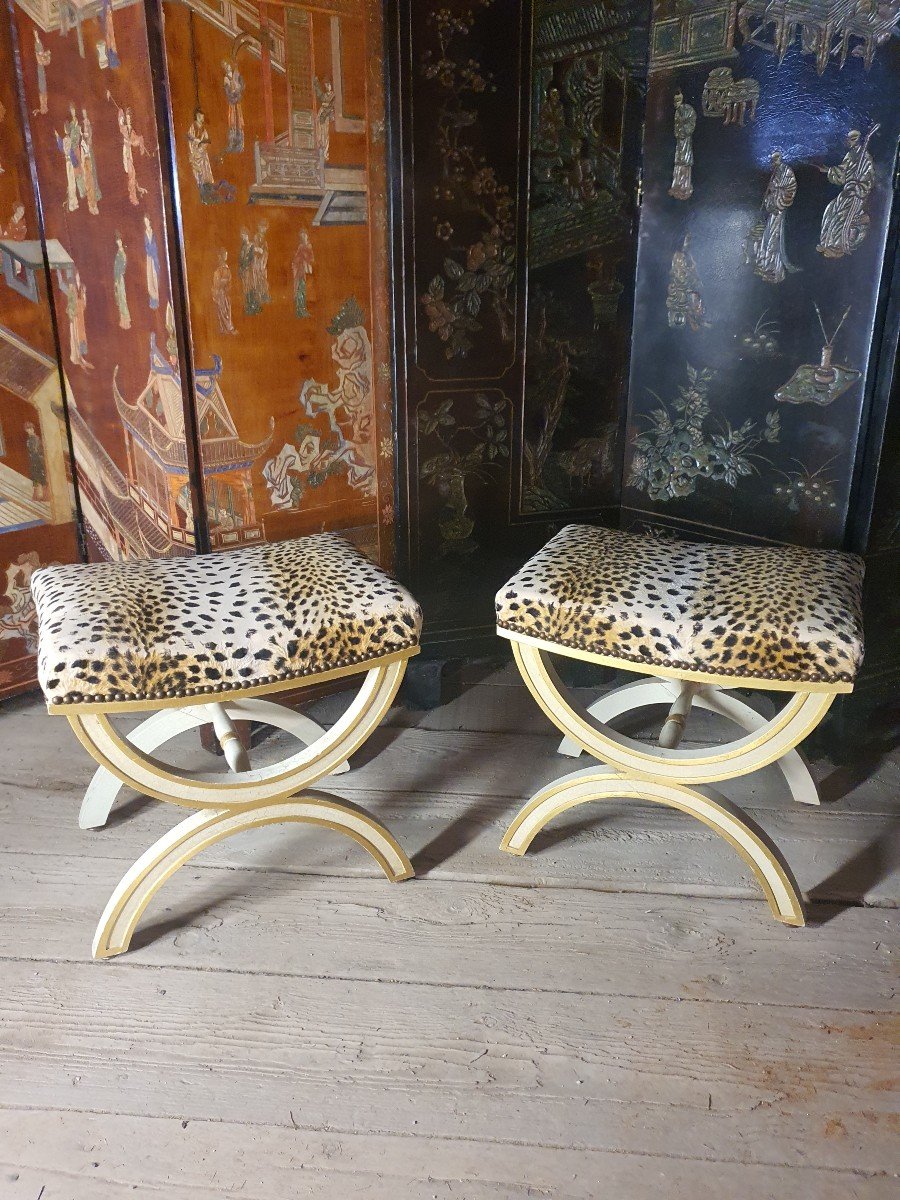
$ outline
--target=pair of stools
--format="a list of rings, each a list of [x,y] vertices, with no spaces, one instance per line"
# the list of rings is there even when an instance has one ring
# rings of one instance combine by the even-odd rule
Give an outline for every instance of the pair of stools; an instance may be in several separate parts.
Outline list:
[[[117,886],[101,918],[92,946],[96,958],[124,953],[146,905],[169,876],[203,849],[234,833],[278,821],[306,822],[344,832],[366,848],[394,883],[415,874],[408,857],[390,833],[366,812],[314,787],[324,777],[347,769],[347,761],[377,727],[394,699],[410,657],[418,653],[422,613],[410,593],[338,535],[323,534],[204,557],[46,567],[31,579],[39,624],[39,677],[51,713],[65,716],[99,766],[81,806],[81,827],[103,826],[121,786],[195,811],[141,855]],[[542,789],[519,811],[502,840],[502,850],[522,855],[546,822],[569,808],[594,800],[632,798],[667,805],[698,818],[727,840],[752,868],[777,919],[794,926],[805,923],[798,886],[778,849],[744,812],[707,786],[778,762],[795,801],[818,804],[814,780],[794,747],[819,724],[838,693],[851,691],[862,656],[860,559],[840,552],[685,543],[573,524],[563,529],[502,588],[497,597],[498,634],[510,640],[519,671],[541,708],[565,735],[559,751],[576,757],[584,750],[598,762]],[[351,706],[329,730],[264,696],[357,673],[366,676]],[[637,672],[641,677],[583,709],[566,691],[549,660],[552,653]],[[231,772],[190,773],[160,761],[152,753],[181,732],[212,724]],[[302,748],[275,764],[253,769],[234,724],[245,721],[265,723],[293,734]],[[707,748],[678,747],[693,704],[728,719],[744,731],[737,740]],[[670,707],[656,748],[613,731],[607,722],[629,710],[662,703]],[[736,687],[791,692],[789,701],[768,721],[733,694]],[[112,714],[153,713],[126,736],[115,728]]]

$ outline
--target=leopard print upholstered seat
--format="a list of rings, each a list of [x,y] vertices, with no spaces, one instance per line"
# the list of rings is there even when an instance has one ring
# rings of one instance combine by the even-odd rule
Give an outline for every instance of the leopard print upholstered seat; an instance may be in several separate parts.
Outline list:
[[[39,622],[39,680],[50,705],[156,700],[246,689],[365,663],[417,645],[422,625],[419,606],[404,588],[339,536],[325,533],[290,541],[191,558],[46,567],[32,575],[32,588]]]
[[[863,656],[861,597],[863,569],[861,559],[845,553],[784,547],[753,547],[666,541],[649,536],[572,524],[561,531],[498,592],[496,603],[499,630],[642,667],[736,677],[764,686],[768,682],[825,684],[842,691],[850,690]]]

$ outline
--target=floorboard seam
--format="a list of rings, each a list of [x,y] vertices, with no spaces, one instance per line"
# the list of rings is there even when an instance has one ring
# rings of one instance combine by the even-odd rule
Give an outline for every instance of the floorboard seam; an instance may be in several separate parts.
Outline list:
[[[299,1124],[292,1119],[284,1125],[267,1122],[240,1121],[212,1118],[188,1117],[188,1124],[228,1125],[336,1136],[396,1138],[433,1141],[475,1146],[508,1146],[525,1150],[542,1149],[562,1152],[611,1155],[688,1163],[697,1162],[778,1169],[823,1172],[872,1179],[894,1177],[884,1170],[868,1170],[862,1167],[838,1167],[806,1163],[802,1164],[767,1160],[707,1157],[695,1155],[679,1155],[652,1151],[594,1147],[587,1145],[555,1143],[530,1140],[490,1138],[476,1139],[432,1134],[368,1128],[364,1130],[325,1125],[321,1126]],[[28,1113],[66,1113],[118,1118],[137,1121],[148,1120],[176,1122],[179,1118],[162,1114],[135,1114],[88,1108],[66,1108],[35,1106],[11,1107],[0,1103],[0,1111]]]
[[[865,1008],[755,1000],[617,991],[608,992],[574,989],[532,986],[407,979],[399,978],[316,973],[295,973],[262,969],[236,968],[219,965],[196,965],[188,963],[156,963],[123,958],[118,963],[104,966],[86,958],[41,958],[34,956],[0,955],[0,962],[74,966],[96,969],[140,971],[144,970],[175,971],[198,974],[220,974],[266,979],[293,979],[316,982],[340,982],[389,986],[421,987],[491,992],[501,992],[594,998],[614,997],[629,1000],[678,1004],[726,1004],[733,1007],[787,1009],[800,1012],[828,1014],[840,1013],[874,1017],[893,1016],[896,1010],[894,1006],[883,1008]],[[140,950],[133,950],[132,955],[140,954]]]

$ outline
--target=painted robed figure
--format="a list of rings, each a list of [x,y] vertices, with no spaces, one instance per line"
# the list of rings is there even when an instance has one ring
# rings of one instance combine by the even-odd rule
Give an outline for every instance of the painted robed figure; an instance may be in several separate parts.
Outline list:
[[[674,97],[675,108],[674,127],[676,145],[672,184],[669,190],[669,195],[680,200],[688,200],[693,193],[692,170],[694,161],[693,146],[693,136],[696,125],[696,111],[692,106],[684,101],[683,95],[679,90]]]
[[[788,273],[798,270],[787,258],[785,247],[785,214],[794,202],[797,189],[796,177],[790,166],[784,162],[780,152],[774,151],[771,158],[772,171],[763,200],[761,217],[750,231],[745,243],[745,261],[753,266],[755,274],[767,282],[780,283]]]
[[[866,236],[869,228],[869,216],[864,209],[875,182],[874,160],[868,150],[868,142],[879,126],[874,126],[863,141],[860,131],[853,129],[847,135],[848,150],[840,164],[830,167],[820,167],[830,182],[839,186],[842,190],[826,207],[823,214],[819,244],[816,249],[827,258],[837,258],[852,254]]]
[[[314,254],[308,231],[304,227],[300,232],[298,244],[292,259],[292,268],[294,287],[294,300],[295,314],[297,318],[306,318],[310,317],[307,301],[307,287],[308,277],[312,275],[314,267]]]

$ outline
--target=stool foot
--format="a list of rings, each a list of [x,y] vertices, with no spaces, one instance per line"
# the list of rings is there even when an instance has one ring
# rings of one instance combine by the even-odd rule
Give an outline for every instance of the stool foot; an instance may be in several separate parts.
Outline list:
[[[368,814],[345,801],[340,801],[324,793],[311,793],[276,801],[260,801],[243,806],[200,811],[184,820],[147,850],[128,871],[114,891],[100,919],[92,946],[93,958],[109,958],[127,951],[134,931],[143,912],[163,883],[181,867],[209,846],[233,834],[273,823],[300,822],[326,827],[346,834],[363,846],[379,864],[390,882],[400,882],[415,875],[410,860],[392,835]]]
[[[308,747],[326,732],[324,728],[306,715],[270,701],[254,699],[232,701],[223,706],[230,720],[249,720],[272,726],[292,735]],[[126,740],[137,749],[149,754],[181,734],[209,722],[211,718],[207,705],[181,709],[163,709],[151,715],[129,734]],[[124,783],[106,767],[100,767],[93,776],[84,797],[79,816],[79,826],[83,829],[101,828],[106,822]],[[332,771],[333,776],[349,771],[349,762],[344,761]]]
[[[611,768],[591,767],[568,775],[540,790],[519,812],[509,827],[501,843],[502,851],[523,856],[534,838],[551,819],[570,808],[596,800],[635,799],[648,801],[677,809],[700,820],[731,844],[752,869],[776,918],[787,925],[802,927],[805,923],[799,890],[788,864],[772,841],[743,811],[711,788],[699,791],[665,781],[623,777]]]

